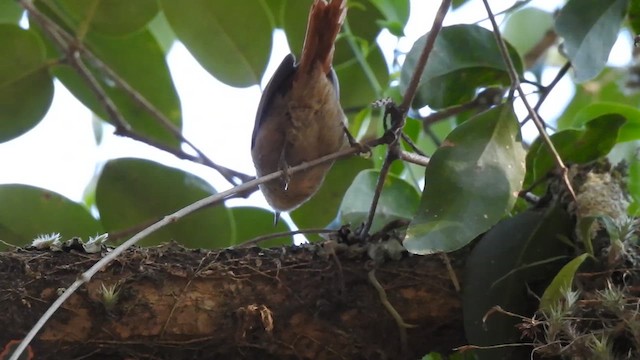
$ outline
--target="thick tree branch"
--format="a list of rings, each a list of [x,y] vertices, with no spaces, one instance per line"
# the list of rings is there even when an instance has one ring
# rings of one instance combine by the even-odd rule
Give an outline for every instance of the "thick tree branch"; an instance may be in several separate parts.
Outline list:
[[[201,200],[165,217],[137,234],[96,262],[92,267],[77,278],[53,303],[26,336],[18,348],[13,354],[12,359],[17,358],[26,348],[57,310],[83,285],[89,282],[93,276],[106,267],[138,241],[170,223],[174,222],[187,215],[204,207],[212,205],[232,196],[256,189],[258,185],[281,177],[283,172],[279,171],[260,178],[248,181],[231,189]],[[398,141],[404,122],[404,118],[415,94],[419,80],[438,32],[442,25],[442,21],[449,7],[450,0],[443,0],[420,61],[412,80],[412,84],[405,96],[400,116],[393,116],[394,128],[393,132],[395,136],[388,136],[389,134],[365,144],[368,148],[385,143],[398,147]],[[352,155],[360,151],[361,147],[352,147],[294,167],[287,171],[292,174],[329,161]],[[29,0],[19,0],[23,6],[33,14],[39,14]],[[399,153],[396,149],[390,149],[388,159],[397,158]],[[90,53],[80,44],[77,48],[85,55]],[[57,31],[59,35],[69,37],[63,30]],[[44,22],[49,21],[45,16],[39,18]],[[384,176],[379,177],[384,182]],[[73,43],[69,42],[66,46]],[[54,26],[58,26],[51,22]]]
[[[399,359],[402,346],[397,322],[387,310],[390,305],[403,323],[417,326],[405,328],[406,358],[416,359],[431,351],[447,352],[465,343],[459,294],[453,288],[438,256],[404,256],[401,260],[379,264],[375,272],[376,280],[386,296],[386,305],[369,281],[370,260],[358,246],[334,249],[340,268],[331,254],[321,246],[268,249],[251,248],[206,252],[185,249],[169,243],[159,248],[136,248],[125,251],[120,258],[95,276],[95,280],[72,297],[63,309],[54,316],[30,348],[38,359],[83,358],[90,354],[90,358],[116,358],[193,359],[201,358],[308,359]],[[30,324],[56,296],[57,289],[73,280],[79,271],[101,260],[101,255],[76,252],[22,251],[0,253],[0,305],[5,309],[0,316],[0,345],[21,337]],[[454,259],[454,266],[458,271],[463,267],[462,254]],[[112,288],[118,293],[111,298],[104,290]]]
[[[11,359],[16,360],[51,317],[74,292],[82,285],[89,282],[94,275],[114,260],[121,254],[139,241],[165,226],[178,220],[202,208],[211,206],[235,195],[256,189],[261,184],[273,180],[278,179],[283,175],[283,171],[278,171],[239,185],[233,188],[213,195],[198,201],[169,215],[138,233],[106,255],[88,270],[80,275],[69,288],[68,287],[43,315],[29,332],[15,352]],[[309,162],[298,165],[287,170],[288,174],[293,174],[324,163],[355,154],[360,151],[360,147],[350,147]],[[386,143],[388,137],[382,137],[365,143],[365,147],[373,147]]]

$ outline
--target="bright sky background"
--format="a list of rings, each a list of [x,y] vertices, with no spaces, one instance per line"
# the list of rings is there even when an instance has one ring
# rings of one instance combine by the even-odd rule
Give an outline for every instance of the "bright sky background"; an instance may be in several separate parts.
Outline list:
[[[103,141],[97,146],[92,127],[92,114],[56,80],[54,101],[46,117],[36,128],[15,140],[0,144],[0,184],[13,183],[29,184],[57,192],[75,201],[81,201],[85,188],[96,172],[95,165],[99,166],[109,159],[121,157],[138,157],[151,159],[166,165],[182,168],[198,175],[211,182],[218,191],[229,188],[229,184],[213,170],[182,160],[138,142],[112,135],[113,127],[105,126]],[[249,174],[255,174],[250,155],[250,139],[256,110],[260,96],[259,86],[241,89],[226,86],[211,76],[199,65],[182,44],[176,42],[167,59],[181,100],[185,136],[209,156],[216,163]],[[431,26],[439,1],[411,0],[411,17],[405,32],[407,36],[397,46],[400,51],[407,52],[415,40],[426,32]],[[570,79],[565,76],[541,111],[544,118],[553,118],[564,106],[571,97],[573,90]],[[470,5],[446,16],[445,25],[476,22],[486,17],[481,1],[473,1]],[[264,84],[288,51],[284,35],[281,31],[274,33],[274,47]],[[610,58],[615,65],[624,65],[628,63],[630,55],[628,40],[618,42]],[[379,39],[389,59],[396,44],[396,38],[384,32]],[[531,5],[550,11],[557,9],[561,0],[533,0]],[[251,203],[263,206],[267,205],[258,193],[252,196]],[[514,1],[491,1],[505,7],[493,9],[497,12],[512,5]],[[555,75],[556,69],[544,73],[544,83],[548,83]]]

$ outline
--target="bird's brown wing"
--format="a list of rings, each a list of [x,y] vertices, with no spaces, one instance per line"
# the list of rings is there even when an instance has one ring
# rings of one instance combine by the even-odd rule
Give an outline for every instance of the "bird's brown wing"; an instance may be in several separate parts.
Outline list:
[[[256,115],[252,137],[251,147],[253,150],[257,133],[264,119],[267,114],[265,113],[269,108],[270,103],[278,91],[282,92],[287,91],[290,87],[291,79],[296,70],[295,61],[295,57],[292,53],[285,57],[268,83],[263,92]]]

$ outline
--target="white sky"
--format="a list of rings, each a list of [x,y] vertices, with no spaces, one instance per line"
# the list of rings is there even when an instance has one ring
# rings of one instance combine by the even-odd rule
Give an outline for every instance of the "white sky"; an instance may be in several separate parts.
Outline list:
[[[95,168],[109,159],[121,157],[138,157],[151,159],[169,166],[179,167],[196,174],[211,182],[218,191],[227,189],[230,185],[212,169],[179,160],[172,156],[138,142],[112,135],[113,127],[106,127],[103,141],[99,146],[95,144],[92,126],[92,114],[56,80],[54,101],[44,120],[33,130],[18,138],[0,145],[0,184],[15,183],[29,184],[57,192],[75,201],[81,201],[86,186],[95,174]],[[250,174],[255,174],[250,155],[250,140],[255,113],[261,92],[257,86],[241,89],[226,86],[207,73],[193,58],[182,44],[176,43],[167,58],[176,87],[181,98],[184,135],[209,156],[214,162]],[[430,28],[439,1],[412,0],[411,17],[405,32],[407,37],[398,44],[399,51],[408,51],[415,40]],[[572,95],[573,89],[570,79],[566,78],[558,86],[549,103],[541,110],[543,117],[551,118],[561,110]],[[445,25],[475,22],[484,18],[484,8],[479,0],[472,4],[446,16]],[[274,48],[265,79],[265,83],[288,51],[283,32],[277,32],[274,36]],[[629,61],[628,46],[619,41],[611,57],[615,64],[625,64]],[[559,0],[533,0],[531,5],[552,11],[558,7]],[[387,33],[382,35],[380,39],[390,58],[396,39]],[[259,194],[253,194],[250,203],[264,206],[266,204]],[[544,82],[548,83],[555,75],[554,70],[544,74]],[[493,1],[508,8],[514,1]]]

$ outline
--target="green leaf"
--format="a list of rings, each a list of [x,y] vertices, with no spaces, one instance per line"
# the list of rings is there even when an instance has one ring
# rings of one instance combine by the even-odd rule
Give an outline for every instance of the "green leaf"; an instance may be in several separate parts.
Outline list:
[[[611,68],[606,68],[596,79],[579,84],[576,87],[575,95],[571,101],[557,121],[558,129],[562,130],[575,127],[574,123],[577,115],[584,108],[594,103],[603,102],[611,102],[629,105],[635,107],[640,103],[640,92],[631,92],[622,86],[628,79],[628,72],[623,71]]]
[[[454,10],[460,7],[469,1],[470,0],[453,0],[452,3],[452,7]]]
[[[546,289],[540,301],[540,310],[547,311],[553,306],[563,299],[563,293],[570,290],[573,282],[574,276],[578,269],[587,258],[588,258],[589,254],[585,253],[572,260],[564,266],[562,268],[554,278],[551,283]]]
[[[164,166],[151,161],[131,158],[122,158],[107,162],[102,171],[96,189],[96,202],[102,223],[106,230],[110,232],[126,230],[145,224],[149,225],[178,210],[196,201],[216,193],[210,185],[200,178],[177,169]],[[140,245],[146,246],[174,240],[186,246],[196,248],[221,248],[235,244],[235,227],[229,210],[221,204],[210,208],[203,209],[163,228],[140,241]]]
[[[370,0],[385,17],[386,21],[382,22],[383,27],[387,28],[393,35],[400,37],[404,36],[403,30],[408,20],[409,14],[409,1],[403,0]]]
[[[384,88],[388,84],[389,78],[388,67],[381,50],[374,40],[381,30],[372,20],[377,19],[383,19],[382,15],[375,6],[366,2],[351,3],[347,14],[347,21],[350,27],[351,35],[344,33],[337,38],[333,64],[339,80],[340,86],[341,104],[346,109],[358,109],[368,105],[379,96],[376,87],[371,82],[361,64],[357,61],[354,51],[346,37],[351,36],[358,47],[357,51],[361,51],[370,70],[379,86]],[[299,58],[303,45],[308,15],[312,1],[290,0],[284,0],[283,17],[284,28],[291,51]]]
[[[388,150],[386,147],[379,146],[371,149],[372,153],[371,159],[373,160],[374,168],[380,168],[383,166]],[[403,161],[394,161],[391,165],[389,170],[390,174],[397,175],[395,176],[400,176],[405,169],[405,165]]]
[[[556,31],[564,40],[564,50],[571,62],[575,72],[575,81],[582,82],[591,79],[597,76],[604,68],[610,52],[617,38],[618,33],[623,22],[628,4],[628,0],[569,0],[562,9],[556,19]]]
[[[0,23],[4,23],[17,25],[22,17],[24,11],[17,1],[3,0],[0,3]]]
[[[550,13],[535,7],[527,7],[513,13],[508,16],[507,21],[504,27],[503,36],[520,54],[526,54],[536,46],[544,37],[549,30],[553,30],[553,15]]]
[[[261,208],[253,207],[234,207],[230,209],[236,225],[237,232],[235,245],[240,245],[259,236],[290,231],[290,229],[284,221],[280,221],[274,227],[274,214],[270,211]],[[293,245],[293,239],[291,235],[263,241],[257,245],[264,248],[272,247]]]
[[[181,128],[181,118],[180,103],[165,60],[165,56],[157,41],[147,28],[124,37],[107,37],[90,30],[84,37],[84,45],[113,70],[117,75],[164,114],[175,127]],[[84,62],[104,90],[107,96],[115,105],[136,134],[168,147],[178,148],[179,142],[175,135],[133,100],[132,96],[114,84],[114,80],[109,77],[98,67],[90,61]],[[52,67],[51,71],[76,97],[101,118],[113,124],[113,120],[106,112],[103,103],[99,101],[94,93],[88,86],[86,81],[80,77],[76,70],[67,65],[61,63]],[[74,35],[79,25],[69,18],[60,18],[61,9],[47,7],[55,2],[37,2],[38,9],[56,23]],[[45,40],[47,55],[53,62],[67,55],[60,53],[35,22],[30,24]]]
[[[185,1],[161,0],[161,4],[167,18],[178,38],[184,44],[203,67],[215,77],[226,84],[237,87],[246,87],[260,83],[269,58],[272,42],[272,28],[266,6],[260,1],[216,0],[218,1],[198,0]]]
[[[598,218],[594,216],[578,216],[576,223],[576,231],[575,231],[577,239],[582,242],[586,253],[592,256],[595,256],[595,253],[592,242],[594,230],[599,228],[599,226],[594,226]]]
[[[340,101],[344,109],[349,109],[353,108],[357,109],[368,106],[382,94],[376,94],[376,89],[371,83],[360,63],[354,57],[352,60],[334,66],[340,85]],[[365,55],[365,59],[368,66],[371,70],[378,84],[383,87],[386,87],[389,81],[389,75],[387,65],[381,50],[377,44],[374,44]],[[353,56],[353,52],[348,53]]]
[[[299,59],[302,49],[307,25],[308,17],[312,2],[311,0],[283,0],[283,28],[287,36],[288,43],[292,53]],[[362,41],[372,48],[375,46],[375,39],[381,30],[375,22],[385,18],[375,6],[367,1],[358,2],[349,3],[346,21],[348,23],[352,33],[357,39]],[[344,37],[339,37],[336,43],[336,49],[334,55],[334,65],[339,65],[348,61],[354,61],[353,54],[347,41]]]
[[[630,162],[629,169],[629,178],[627,182],[629,193],[633,200],[628,210],[629,214],[636,216],[640,215],[640,162],[635,155]]]
[[[627,121],[620,127],[616,143],[638,140],[640,139],[640,111],[635,107],[617,103],[610,102],[608,103],[592,103],[581,110],[576,116],[574,122],[574,126],[579,127],[589,123],[593,119],[609,114],[619,114]],[[604,124],[607,125],[616,126],[615,122],[612,124]]]
[[[423,356],[421,360],[442,360],[444,359],[442,355],[441,354],[432,352]]]
[[[372,161],[359,157],[352,157],[350,158],[338,160],[333,166],[326,176],[323,184],[319,190],[311,199],[289,214],[297,227],[301,229],[318,228],[324,228],[336,218],[337,214],[344,195],[356,176],[361,171],[372,167]],[[320,237],[312,236],[307,237],[312,240],[318,240]]]
[[[176,36],[169,24],[163,12],[159,12],[158,14],[148,25],[149,30],[152,34],[157,40],[161,48],[165,54],[167,54],[176,40]]]
[[[500,222],[481,238],[467,259],[463,283],[463,306],[465,333],[469,343],[480,346],[489,346],[517,342],[521,334],[514,326],[520,319],[496,313],[488,317],[485,324],[482,319],[492,307],[499,306],[508,311],[530,317],[532,310],[529,304],[536,299],[528,293],[542,293],[549,281],[561,267],[571,250],[560,241],[560,237],[570,237],[573,231],[573,224],[569,214],[558,205],[550,208],[530,210]],[[518,348],[510,347],[476,351],[480,359],[529,359],[530,349],[518,354]]]
[[[367,0],[369,1],[350,2],[348,5],[347,17],[345,23],[348,23],[351,33],[357,43],[365,49],[365,55],[377,46],[376,39],[382,28],[380,23],[385,21],[385,16],[373,2],[377,0]],[[336,41],[336,47],[334,60],[334,64],[340,65],[346,62],[355,60],[353,51],[346,38],[348,35],[343,26],[343,31]],[[402,2],[407,0],[398,0]]]
[[[22,29],[16,25],[6,24],[0,24],[0,45],[3,50],[3,54],[0,58],[0,142],[8,141],[25,133],[39,123],[48,110],[52,102],[54,89],[52,80],[45,57],[45,49],[39,37],[32,31]]]
[[[285,4],[287,0],[265,0],[265,4],[266,4],[269,10],[268,14],[270,15],[270,21],[273,28],[283,28],[283,15],[285,8]]]
[[[371,123],[372,117],[372,107],[366,107],[361,110],[354,114],[355,113],[348,114],[348,119],[347,123],[348,125],[348,129],[353,136],[357,139],[361,139],[362,137],[368,129],[369,124]]]
[[[64,240],[77,236],[87,240],[89,236],[95,236],[104,232],[99,222],[94,218],[85,207],[51,191],[31,186],[19,184],[0,185],[0,239],[8,243],[18,246],[24,246],[30,244],[35,237],[42,234],[59,233]],[[5,246],[0,244],[0,250]]]
[[[553,134],[550,138],[556,150],[564,162],[583,164],[600,158],[608,154],[616,143],[621,126],[625,123],[625,118],[618,114],[606,114],[593,119],[585,124],[586,130],[566,130]],[[539,137],[531,146],[527,155],[527,174],[524,187],[530,186],[536,180],[544,176],[556,167],[555,158]]]
[[[98,57],[108,65],[124,80],[143,96],[171,121],[177,128],[181,128],[181,115],[180,102],[166,63],[163,51],[151,33],[146,29],[125,37],[111,38],[92,33],[87,34],[86,43]],[[175,148],[179,147],[179,140],[156,119],[135,102],[130,95],[121,88],[113,86],[113,81],[104,75],[100,69],[93,67],[89,61],[87,65],[109,97],[135,132],[162,144]],[[101,118],[115,125],[113,121],[84,80],[69,65],[58,65],[53,68],[54,75],[81,101]]]
[[[412,185],[398,177],[389,174],[385,180],[372,225],[371,232],[375,232],[379,230],[386,224],[397,219],[403,219],[410,220],[419,204],[419,193]],[[370,209],[376,186],[380,173],[378,170],[366,170],[359,173],[345,194],[340,207],[340,219],[341,223],[350,223],[355,229],[366,220]]]
[[[282,25],[287,37],[287,40],[291,53],[295,54],[298,61],[302,50],[307,24],[308,16],[312,2],[311,0],[283,0],[282,15]],[[333,56],[336,56],[340,53],[336,52]]]
[[[450,120],[439,121],[429,126],[430,130],[437,139],[441,142],[445,139],[458,124],[454,121],[456,119],[448,119]],[[433,155],[438,148],[438,145],[433,138],[429,136],[423,131],[420,136],[423,140],[419,142],[422,145],[418,147],[428,155]]]
[[[333,64],[339,80],[341,101],[342,106],[346,109],[359,109],[369,104],[381,95],[377,93],[377,87],[370,82],[375,80],[381,88],[385,88],[389,80],[388,68],[382,52],[375,40],[380,31],[379,27],[374,23],[374,19],[383,19],[383,16],[374,5],[367,2],[358,2],[350,5],[347,14],[347,21],[351,31],[350,35],[343,32],[336,41]],[[306,0],[283,0],[283,25],[291,52],[299,58],[303,45],[308,15],[312,1]],[[353,36],[353,40],[364,56],[367,66],[375,79],[369,79],[363,66],[357,60],[353,49],[349,43],[347,36]]]
[[[432,154],[436,148],[433,144],[433,142],[425,132],[422,121],[411,117],[407,117],[405,125],[403,129],[404,133],[409,136],[417,147],[428,155]],[[412,164],[412,163],[401,161],[397,161],[403,165],[404,172],[400,176],[410,181],[417,189],[421,189],[421,180],[424,175],[424,166]],[[410,146],[403,142],[402,143],[402,148],[406,151],[414,151]],[[439,132],[441,128],[440,124],[447,124],[446,120],[433,125],[437,127]],[[442,137],[442,139],[451,131],[450,127]],[[394,163],[391,170],[393,171],[393,167],[397,165]]]
[[[418,108],[427,105],[434,109],[439,109],[467,102],[474,98],[478,88],[499,85],[508,85],[510,81],[509,76],[492,32],[478,25],[453,25],[442,29],[436,41],[421,79],[420,85],[413,105]],[[415,71],[416,65],[425,44],[427,34],[417,40],[408,54],[401,70],[400,84],[402,91],[406,92],[409,81]],[[507,44],[509,53],[519,74],[522,74],[522,62],[517,52],[511,45]]]
[[[60,0],[57,1],[68,14],[76,21],[103,35],[114,36],[124,36],[137,31],[141,29],[155,17],[159,10],[156,0],[137,0],[133,1],[127,0]]]
[[[408,251],[418,254],[428,254],[459,249],[467,244],[490,227],[512,209],[523,181],[525,153],[519,141],[519,126],[511,102],[493,108],[465,122],[453,130],[439,149],[433,154],[425,173],[425,185],[420,206],[408,229],[404,244]]]
[[[628,17],[630,25],[632,29],[635,34],[640,34],[640,2],[636,1],[631,1],[630,4],[628,11]]]

